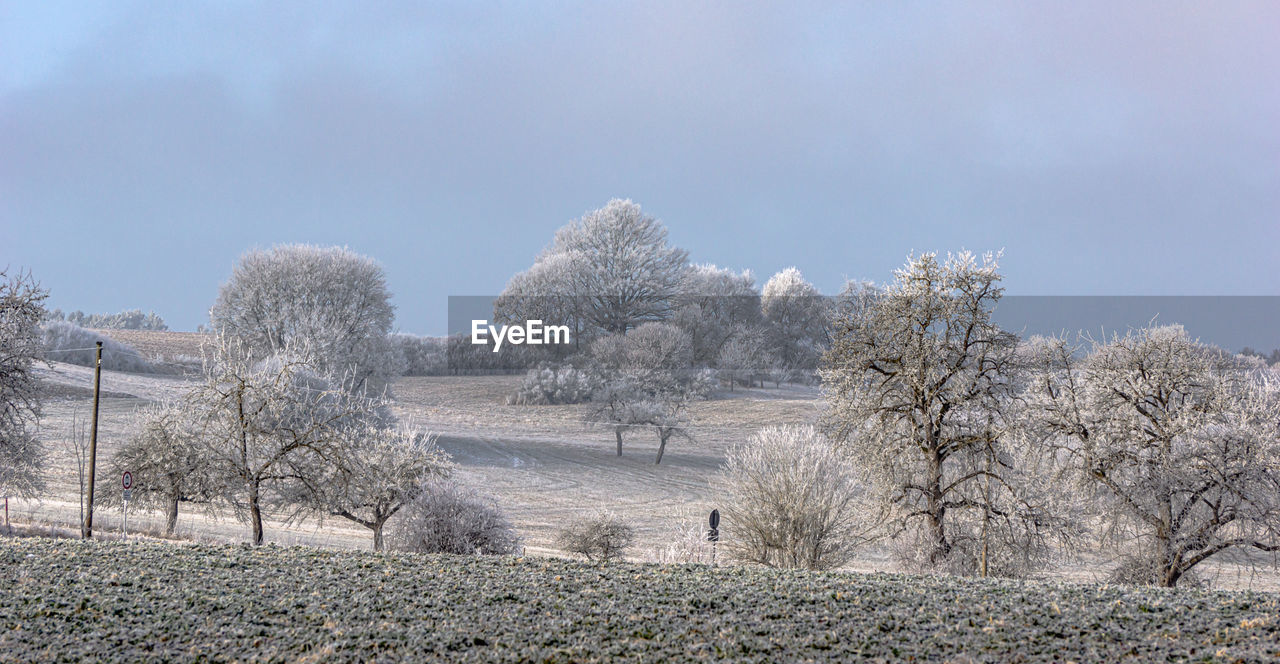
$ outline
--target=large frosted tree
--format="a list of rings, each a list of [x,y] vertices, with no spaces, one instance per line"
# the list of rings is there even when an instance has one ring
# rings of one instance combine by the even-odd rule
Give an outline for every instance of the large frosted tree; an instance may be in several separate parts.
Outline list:
[[[1060,339],[1040,340],[1036,345],[1041,371],[1027,391],[1037,421],[1056,448],[1064,452],[1084,491],[1081,502],[1101,509],[1110,526],[1106,531],[1130,549],[1118,573],[1118,580],[1175,587],[1207,559],[1231,549],[1280,552],[1280,394],[1274,373],[1261,364],[1238,358],[1191,339],[1181,326],[1143,328],[1095,345],[1086,356]]]
[[[44,449],[34,430],[41,412],[39,388],[32,370],[41,355],[41,340],[40,323],[46,313],[43,304],[48,294],[28,274],[18,273],[9,276],[6,270],[0,270],[0,494],[33,497],[44,489]]]
[[[768,340],[780,367],[793,378],[811,373],[817,368],[818,359],[825,348],[829,319],[826,303],[816,288],[804,278],[798,269],[791,267],[773,275],[762,289],[761,308]]]
[[[323,374],[342,377],[349,391],[380,391],[397,372],[395,355],[387,339],[395,316],[383,269],[375,260],[344,248],[286,245],[267,250],[251,250],[242,256],[227,283],[223,285],[209,315],[214,330],[240,340],[257,359],[273,356],[287,345],[306,346]]]
[[[379,420],[379,402],[331,386],[316,370],[304,349],[286,343],[277,354],[259,361],[240,339],[218,334],[206,365],[204,382],[190,396],[203,458],[216,481],[216,497],[230,504],[239,517],[250,525],[253,545],[264,543],[264,515],[272,506],[302,512],[310,506],[292,496],[290,488],[299,481],[320,481],[341,458],[344,434],[351,429]]]
[[[287,489],[294,502],[304,506],[303,513],[339,517],[371,530],[374,551],[384,550],[384,530],[388,521],[423,493],[431,483],[450,476],[453,468],[448,454],[437,446],[435,436],[408,423],[390,426],[377,422],[367,422],[356,426],[344,427],[334,446],[328,446],[326,455],[313,454],[310,465],[316,471],[299,474]]]
[[[613,199],[601,208],[588,213],[558,230],[551,245],[539,256],[533,268],[514,278],[502,296],[548,296],[570,300],[570,304],[558,305],[561,315],[568,315],[581,320],[579,327],[585,332],[624,333],[645,322],[663,320],[671,315],[674,299],[679,292],[687,261],[687,252],[668,244],[666,228],[656,219],[643,213],[639,205],[629,200]],[[528,315],[518,311],[506,312],[499,306],[498,318]],[[553,305],[541,304],[542,311]],[[568,324],[553,319],[554,324]]]
[[[1021,556],[1029,565],[1041,546],[1051,516],[1022,489],[1019,450],[1011,443],[1018,339],[995,324],[990,316],[1003,291],[995,256],[963,253],[941,260],[933,253],[911,258],[879,295],[847,309],[835,325],[833,346],[824,358],[823,386],[829,400],[828,425],[869,476],[872,495],[890,510],[908,561],[921,567],[982,574],[993,558],[1002,563]],[[991,573],[1017,573],[1017,569],[995,570]]]

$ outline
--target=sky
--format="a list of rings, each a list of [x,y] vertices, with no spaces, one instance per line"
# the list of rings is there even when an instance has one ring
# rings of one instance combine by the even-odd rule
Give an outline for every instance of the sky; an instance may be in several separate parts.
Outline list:
[[[557,228],[616,197],[633,199],[667,225],[672,243],[688,250],[692,261],[753,270],[759,283],[792,264],[824,292],[835,293],[847,277],[886,281],[912,251],[1001,250],[1006,288],[1018,295],[1280,295],[1280,2],[992,2],[974,3],[530,2],[438,3],[60,2],[0,2],[0,266],[28,270],[50,291],[49,306],[89,312],[154,309],[175,329],[196,329],[243,251],[294,242],[348,246],[384,265],[402,332],[443,333],[449,296],[496,294],[548,244]]]

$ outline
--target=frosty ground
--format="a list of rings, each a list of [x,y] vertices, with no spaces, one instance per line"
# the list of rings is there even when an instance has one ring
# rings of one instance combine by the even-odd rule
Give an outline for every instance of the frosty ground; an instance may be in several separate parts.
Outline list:
[[[286,661],[357,660],[578,662],[601,661],[876,661],[1001,662],[1136,661],[1270,662],[1280,658],[1280,600],[1274,593],[1189,591],[879,574],[782,572],[756,568],[625,564],[592,565],[555,559],[370,553],[297,547],[90,542],[37,538],[0,538],[0,568],[6,592],[0,593],[0,661],[140,661],[169,660]]]

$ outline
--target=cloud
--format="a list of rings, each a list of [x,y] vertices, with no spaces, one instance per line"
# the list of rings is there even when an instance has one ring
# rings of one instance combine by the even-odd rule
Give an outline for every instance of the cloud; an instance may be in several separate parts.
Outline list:
[[[446,295],[496,291],[548,241],[555,227],[614,196],[632,197],[663,219],[696,260],[753,268],[760,275],[797,263],[827,291],[845,275],[883,278],[911,250],[1005,247],[1012,291],[1050,293],[1275,293],[1280,279],[1268,265],[1278,239],[1280,89],[1271,70],[1280,57],[1280,11],[1273,5],[868,5],[843,8],[702,3],[475,5],[334,4],[322,6],[128,4],[88,22],[58,11],[0,22],[0,43],[15,34],[38,34],[0,52],[11,74],[0,89],[0,261],[33,266],[65,309],[155,308],[184,327],[195,327],[238,253],[251,246],[291,241],[349,244],[386,264],[404,328],[430,332],[443,326]],[[185,275],[179,283],[154,278],[173,271]]]

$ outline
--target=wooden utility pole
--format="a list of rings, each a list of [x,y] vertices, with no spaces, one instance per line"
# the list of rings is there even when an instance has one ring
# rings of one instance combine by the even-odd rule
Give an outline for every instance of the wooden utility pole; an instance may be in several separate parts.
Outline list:
[[[87,539],[92,539],[92,526],[94,502],[94,489],[96,458],[96,443],[98,424],[100,384],[103,342],[99,340],[96,344],[96,357],[94,379],[93,405],[90,436],[90,440],[87,499],[87,508],[85,521],[82,527],[82,538]]]

